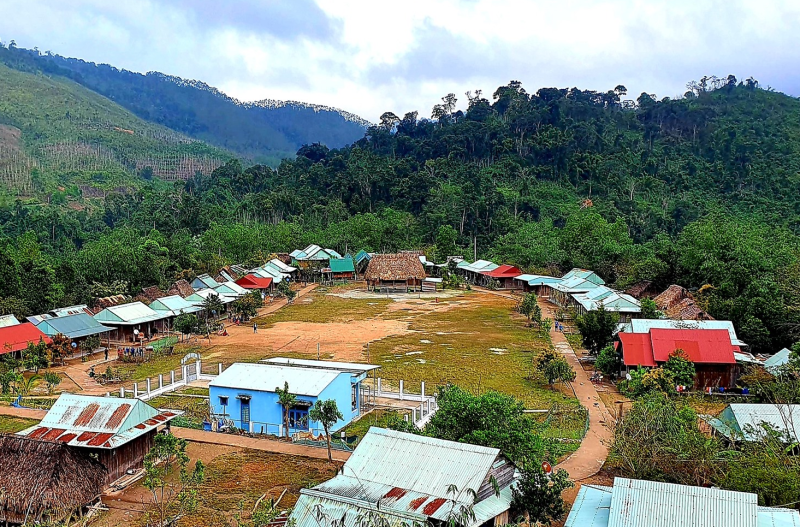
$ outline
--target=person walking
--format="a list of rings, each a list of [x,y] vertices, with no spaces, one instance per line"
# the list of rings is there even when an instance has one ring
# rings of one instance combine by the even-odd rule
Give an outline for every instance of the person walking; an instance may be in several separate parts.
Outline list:
[[[257,333],[257,324],[255,323],[254,322],[253,327],[254,334]]]
[[[104,355],[104,360],[107,361],[108,361],[109,351],[108,353],[108,348],[105,348]]]

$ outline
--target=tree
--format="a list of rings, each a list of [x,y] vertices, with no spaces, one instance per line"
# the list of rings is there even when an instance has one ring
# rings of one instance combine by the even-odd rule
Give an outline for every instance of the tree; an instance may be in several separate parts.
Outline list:
[[[201,305],[205,313],[206,323],[208,324],[209,315],[214,316],[218,316],[223,311],[224,305],[220,299],[219,295],[215,294],[209,294],[204,300]]]
[[[174,330],[177,331],[183,335],[190,335],[198,331],[199,327],[199,321],[196,315],[189,313],[182,313],[176,317],[173,326]]]
[[[204,479],[205,468],[201,460],[197,460],[192,471],[188,469],[190,459],[186,453],[187,441],[170,434],[155,434],[154,445],[144,458],[145,475],[143,485],[150,493],[150,506],[146,516],[155,520],[155,525],[166,526],[186,512],[191,512],[197,506],[197,489]]]
[[[43,378],[46,382],[48,395],[52,395],[54,390],[62,381],[62,377],[54,372],[48,371],[44,373]]]
[[[610,345],[603,348],[599,354],[595,363],[595,368],[597,369],[607,376],[611,377],[618,375],[621,369],[621,361],[620,354],[615,350],[614,346]]]
[[[551,388],[556,380],[567,381],[571,381],[575,379],[576,373],[572,367],[562,355],[553,349],[547,349],[534,359],[536,369],[544,376]]]
[[[258,312],[258,308],[262,306],[263,303],[260,291],[254,291],[233,302],[233,308],[234,312],[245,320],[249,320],[251,318],[256,316]]]
[[[25,377],[22,375],[17,375],[15,381],[15,391],[20,397],[24,398],[28,396],[32,390],[36,382],[40,379],[39,375],[34,374],[29,377]]]
[[[618,314],[613,312],[607,311],[601,303],[597,310],[590,311],[583,315],[578,317],[576,323],[581,334],[584,346],[593,354],[598,354],[601,350],[612,342],[614,332],[617,326],[619,318]]]
[[[309,417],[312,421],[316,421],[322,424],[325,433],[327,444],[329,461],[332,462],[330,428],[340,420],[343,419],[343,414],[339,411],[335,400],[330,399],[328,400],[318,400],[309,412]]]
[[[38,373],[40,368],[44,368],[48,366],[47,345],[41,337],[38,343],[29,342],[27,347],[22,352],[22,361],[24,368]]]
[[[276,387],[275,391],[278,395],[279,400],[278,401],[283,410],[283,421],[285,434],[285,438],[289,438],[289,411],[297,402],[297,396],[289,392],[289,387],[288,382],[285,382],[283,389]]]
[[[551,475],[547,475],[539,464],[532,462],[527,462],[522,465],[521,477],[512,489],[512,498],[511,509],[521,525],[525,519],[523,515],[527,516],[527,521],[530,525],[547,524],[562,519],[565,513],[564,502],[562,496],[563,491],[574,486],[573,482],[569,480],[569,474],[561,468]]]
[[[527,317],[530,326],[531,321],[541,321],[541,309],[538,305],[538,301],[537,296],[533,293],[527,293],[520,304],[519,309],[520,313]]]
[[[683,349],[677,349],[670,354],[663,367],[670,377],[672,381],[672,385],[693,386],[696,372],[694,364],[689,358],[688,354]]]
[[[60,362],[63,366],[65,358],[73,352],[72,344],[72,340],[62,334],[58,334],[51,338],[51,343],[47,344],[47,351],[49,355],[49,362],[51,363]]]
[[[287,304],[291,304],[297,293],[292,289],[290,285],[287,281],[284,280],[279,283],[278,290],[280,294],[284,296],[287,300]]]
[[[652,299],[648,298],[643,298],[640,302],[642,318],[647,319],[656,319],[663,318],[663,315],[656,304]]]

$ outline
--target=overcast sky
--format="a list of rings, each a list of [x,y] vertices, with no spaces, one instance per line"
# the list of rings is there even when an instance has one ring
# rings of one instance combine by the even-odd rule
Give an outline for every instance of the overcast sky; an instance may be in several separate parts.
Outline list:
[[[464,108],[467,90],[481,89],[488,99],[497,87],[518,79],[531,93],[544,86],[607,90],[623,83],[634,97],[644,91],[663,97],[683,94],[687,81],[709,75],[755,76],[763,86],[800,96],[800,0],[671,0],[241,0],[0,0],[0,40],[29,47],[140,72],[157,71],[203,81],[241,100],[289,99],[341,107],[375,122],[384,110],[401,114],[416,109],[425,117],[444,94],[455,92]]]

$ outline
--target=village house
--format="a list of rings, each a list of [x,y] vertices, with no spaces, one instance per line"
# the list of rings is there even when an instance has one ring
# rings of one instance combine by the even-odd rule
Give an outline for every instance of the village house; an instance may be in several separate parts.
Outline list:
[[[214,289],[221,284],[218,282],[208,274],[201,274],[194,279],[191,283],[191,286],[195,291],[205,289]]]
[[[0,436],[0,525],[9,526],[39,524],[54,525],[80,513],[85,506],[99,499],[105,485],[107,471],[100,462],[63,443],[34,439],[10,434]]]
[[[640,367],[652,368],[663,365],[676,350],[682,349],[694,364],[696,371],[694,389],[721,388],[735,387],[738,369],[734,354],[741,349],[732,343],[728,329],[673,329],[651,328],[646,332],[641,333],[619,332],[614,346],[622,356],[622,360],[626,371]]]
[[[503,264],[494,269],[489,271],[485,271],[481,273],[485,278],[487,283],[491,281],[496,281],[500,289],[517,289],[521,288],[521,284],[514,279],[522,274],[522,270],[513,265]]]
[[[333,259],[329,260],[327,268],[323,269],[323,273],[328,280],[337,281],[342,281],[353,280],[355,277],[355,267],[351,256],[339,259]]]
[[[560,283],[561,279],[556,277],[543,275],[522,274],[514,278],[514,281],[519,283],[523,291],[527,293],[534,293],[538,296],[544,298],[549,298],[550,290],[549,284]]]
[[[278,258],[274,258],[265,264],[265,268],[275,269],[274,270],[280,273],[286,278],[290,279],[296,276],[297,268],[290,265]],[[291,261],[291,258],[288,259]]]
[[[41,331],[50,337],[54,337],[61,334],[74,342],[80,347],[87,338],[96,335],[103,339],[108,337],[113,328],[102,324],[85,312],[49,318],[41,320],[37,327]]]
[[[468,283],[476,285],[484,285],[486,278],[484,273],[492,271],[498,268],[499,265],[487,260],[478,260],[472,263],[463,260],[457,264],[456,269],[457,274],[460,274]]]
[[[357,274],[363,274],[371,258],[371,255],[362,249],[363,250],[358,251],[354,257],[354,263],[355,269]]]
[[[741,348],[748,345],[738,338],[732,321],[714,320],[683,320],[661,319],[632,319],[632,320],[618,324],[617,332],[636,333],[646,333],[651,329],[700,329],[704,330],[709,329],[720,329],[728,332],[732,344]]]
[[[589,484],[582,485],[564,527],[719,527],[724,526],[749,527],[800,527],[800,514],[797,510],[781,508],[759,506],[757,494],[650,481],[626,479],[617,477],[612,487]]]
[[[182,314],[194,314],[199,312],[203,309],[178,295],[169,295],[171,296],[162,297],[152,302],[149,307],[156,312],[168,314],[170,325],[170,329],[176,317]]]
[[[25,322],[12,326],[0,327],[0,355],[9,354],[14,357],[20,358],[22,350],[26,349],[29,343],[37,343],[41,341],[48,343],[52,342],[51,338],[41,331],[36,326],[29,322]]]
[[[708,426],[707,431],[724,438],[731,442],[742,441],[760,441],[765,437],[766,431],[763,425],[767,425],[782,435],[787,444],[800,442],[800,405],[788,404],[768,404],[732,403],[727,406],[718,417],[704,415],[700,417]]]
[[[575,268],[570,271],[557,281],[551,281],[542,285],[543,295],[552,303],[562,308],[574,310],[576,316],[580,316],[588,312],[598,310],[601,306],[607,311],[618,313],[620,321],[624,322],[640,316],[641,310],[639,301],[629,295],[617,291],[606,286],[604,281],[593,271]]]
[[[113,328],[108,337],[113,341],[122,342],[135,342],[140,341],[144,338],[151,338],[155,333],[167,331],[169,327],[168,319],[172,316],[169,312],[157,312],[141,302],[132,302],[130,303],[107,307],[94,316],[95,320],[104,325]]]
[[[425,270],[418,257],[413,254],[397,253],[395,254],[375,254],[370,260],[364,275],[368,288],[374,290],[404,292],[421,290],[422,284],[426,276]]]
[[[693,295],[686,288],[676,285],[670,285],[665,291],[653,298],[654,301],[659,310],[667,317],[671,319],[682,320],[714,320],[696,302]]]
[[[337,429],[346,425],[361,413],[362,388],[361,384],[369,372],[380,367],[374,365],[324,361],[275,358],[256,364],[244,363],[234,363],[208,384],[210,403],[215,417],[230,420],[236,428],[262,433],[279,435],[283,434],[283,410],[275,388],[282,389],[288,382],[289,392],[297,396],[297,402],[289,411],[289,433],[309,431],[320,434],[323,426],[309,419],[308,410],[319,400],[334,400],[343,417],[333,428]]]
[[[363,438],[342,468],[341,473],[332,479],[313,488],[303,489],[289,519],[297,527],[319,527],[318,518],[325,517],[339,521],[346,526],[357,525],[359,518],[375,517],[371,524],[395,527],[414,525],[448,525],[449,520],[462,527],[499,526],[508,524],[515,468],[497,449],[372,427]]]
[[[237,285],[249,291],[259,291],[263,299],[273,288],[273,277],[268,277],[266,278],[250,273],[244,276],[243,276],[236,281]]]
[[[104,484],[109,485],[125,475],[128,470],[142,468],[144,457],[153,446],[155,433],[163,426],[168,433],[170,420],[183,413],[175,410],[160,411],[137,399],[77,395],[64,393],[57,400],[41,422],[17,434],[31,439],[53,441],[78,449],[85,455],[95,457],[105,468]],[[19,471],[29,468],[20,466]]]
[[[292,258],[292,266],[301,269],[319,269],[327,267],[329,260],[342,258],[342,255],[332,249],[325,249],[316,244],[312,244],[302,250],[296,250],[289,254]]]

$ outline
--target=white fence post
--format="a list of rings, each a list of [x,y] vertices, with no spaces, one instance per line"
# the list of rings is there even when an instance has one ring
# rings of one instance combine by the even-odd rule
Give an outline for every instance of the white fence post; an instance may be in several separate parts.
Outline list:
[[[163,387],[163,374],[159,374],[159,379],[158,377],[159,383],[159,389],[162,389]]]
[[[424,400],[425,396],[425,383],[423,380],[421,383],[421,400]]]
[[[223,372],[223,365],[222,363],[218,363],[218,373],[220,376]]]
[[[381,396],[382,386],[382,380],[383,379],[379,378],[377,380],[377,396],[379,397]]]
[[[120,398],[125,398],[125,391],[124,387],[120,387]]]
[[[175,384],[175,372],[176,371],[172,370],[170,372],[170,384],[173,385]]]
[[[134,398],[138,398],[138,380],[134,385]]]
[[[201,362],[199,359],[196,364],[196,368],[197,380],[201,379],[200,378],[201,372]]]
[[[182,383],[184,384],[188,384],[188,366],[183,364],[182,369]]]
[[[279,425],[278,426],[278,437],[283,437],[284,433],[283,432],[283,425],[281,424]]]
[[[404,382],[405,381],[401,380],[399,382],[399,399],[402,400],[404,399]]]
[[[427,414],[430,414],[431,410],[431,400],[429,399],[426,400],[427,410]]]
[[[252,434],[254,429],[254,425],[253,421],[250,421],[249,424],[249,433],[251,433]]]
[[[146,392],[148,396],[150,395],[151,391],[151,382],[149,376],[146,380]]]

